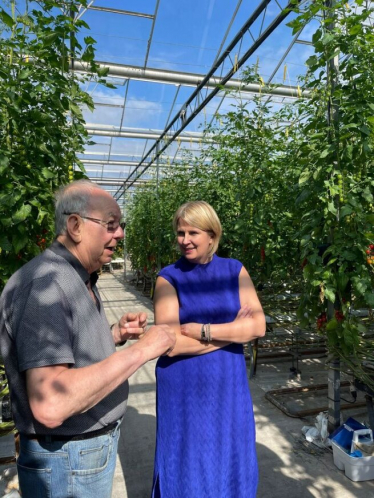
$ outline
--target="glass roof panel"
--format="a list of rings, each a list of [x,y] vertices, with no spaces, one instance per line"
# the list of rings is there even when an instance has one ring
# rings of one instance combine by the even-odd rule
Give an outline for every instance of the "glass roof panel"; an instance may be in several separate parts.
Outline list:
[[[139,15],[132,15],[89,9],[81,15],[91,28],[88,33],[97,40],[96,59],[114,65],[110,67],[110,78],[119,84],[115,90],[93,83],[87,87],[97,105],[94,112],[84,111],[87,127],[97,145],[87,146],[86,154],[81,155],[90,176],[97,178],[125,178],[143,159],[143,164],[132,177],[132,181],[148,165],[155,153],[156,137],[162,134],[167,125],[174,121],[168,135],[180,135],[161,154],[159,163],[182,161],[183,149],[196,156],[205,144],[200,140],[204,127],[213,120],[219,127],[220,119],[217,115],[230,111],[239,99],[252,100],[259,86],[249,92],[242,89],[236,98],[220,89],[212,98],[213,87],[197,89],[219,55],[223,54],[234,38],[238,37],[237,43],[214,72],[215,81],[228,75],[250,48],[253,52],[232,77],[240,84],[244,67],[255,65],[262,79],[288,88],[289,96],[272,96],[275,109],[297,94],[298,77],[305,73],[305,60],[314,52],[309,43],[316,26],[307,26],[297,39],[286,25],[292,18],[292,14],[275,29],[265,41],[259,42],[256,50],[252,50],[253,44],[281,14],[288,0],[270,0],[267,7],[241,36],[236,35],[263,1],[252,2],[217,0],[202,0],[193,6],[189,0],[180,0],[176,3],[171,0],[130,0],[125,3],[121,0],[99,0],[92,3],[94,9],[100,8],[126,10]],[[140,178],[149,178],[154,170],[154,163]],[[191,76],[193,80],[187,85],[187,80]],[[144,13],[149,17],[139,17]],[[152,154],[147,155],[153,146]]]

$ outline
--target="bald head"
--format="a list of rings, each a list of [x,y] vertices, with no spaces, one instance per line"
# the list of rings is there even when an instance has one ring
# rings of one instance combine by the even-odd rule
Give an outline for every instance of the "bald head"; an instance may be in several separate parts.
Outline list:
[[[110,199],[115,203],[111,195],[99,186],[88,180],[78,180],[60,188],[55,195],[55,228],[56,236],[61,235],[66,233],[66,227],[67,217],[65,213],[75,213],[86,217],[92,209],[99,207],[103,201]]]

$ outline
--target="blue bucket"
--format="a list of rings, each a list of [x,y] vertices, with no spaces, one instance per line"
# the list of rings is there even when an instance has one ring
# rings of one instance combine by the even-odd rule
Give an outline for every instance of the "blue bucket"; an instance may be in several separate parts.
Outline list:
[[[349,417],[345,423],[334,431],[329,437],[330,441],[333,441],[344,449],[349,454],[351,450],[351,447],[354,431],[367,428],[365,426],[351,417]]]

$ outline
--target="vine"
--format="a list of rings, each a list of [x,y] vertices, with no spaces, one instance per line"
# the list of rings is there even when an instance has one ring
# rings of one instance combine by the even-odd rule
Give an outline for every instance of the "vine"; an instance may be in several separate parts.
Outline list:
[[[84,49],[78,40],[79,29],[88,25],[83,21],[72,18],[79,5],[75,2],[64,2],[44,1],[42,9],[27,10],[22,15],[17,14],[16,1],[12,0],[9,9],[0,8],[0,19],[4,27],[0,52],[0,262],[0,291],[10,276],[23,264],[44,249],[53,240],[53,193],[60,185],[84,176],[84,169],[76,154],[82,152],[88,139],[81,108],[85,106],[93,110],[92,98],[80,88],[84,77],[69,71],[69,61],[78,56],[86,62],[91,78],[94,73],[99,82],[104,83],[105,70],[99,70],[94,62],[94,39],[89,36],[84,38]]]
[[[374,162],[373,158],[374,108],[374,60],[373,9],[370,3],[358,0],[349,6],[343,1],[329,6],[322,0],[316,0],[302,10],[295,8],[296,16],[289,24],[295,34],[311,21],[319,23],[312,40],[315,53],[307,61],[308,71],[302,86],[311,94],[279,110],[272,109],[272,103],[256,96],[253,102],[243,102],[238,94],[232,95],[238,102],[229,113],[217,117],[220,126],[210,125],[206,131],[213,142],[203,150],[191,169],[161,182],[157,207],[148,195],[156,187],[151,185],[135,194],[133,201],[139,210],[131,211],[127,226],[140,236],[139,220],[148,223],[145,233],[151,234],[153,208],[161,213],[163,265],[172,259],[170,223],[173,212],[185,200],[203,199],[214,206],[223,224],[224,235],[219,250],[221,255],[240,258],[249,270],[255,282],[286,282],[299,287],[301,294],[298,316],[301,326],[316,326],[319,333],[325,336],[331,353],[340,357],[347,370],[370,386],[374,385],[366,365],[374,360],[373,342],[370,337],[368,324],[357,316],[357,310],[363,307],[371,311],[374,305],[374,246],[373,213]],[[252,67],[243,74],[243,81],[259,81],[260,77]],[[154,234],[148,238],[154,252],[157,238]],[[138,239],[137,244],[146,252],[150,249]],[[130,238],[128,242],[130,256],[132,251]],[[139,265],[139,261],[132,259],[133,265]],[[339,60],[334,66],[331,61],[335,58]]]

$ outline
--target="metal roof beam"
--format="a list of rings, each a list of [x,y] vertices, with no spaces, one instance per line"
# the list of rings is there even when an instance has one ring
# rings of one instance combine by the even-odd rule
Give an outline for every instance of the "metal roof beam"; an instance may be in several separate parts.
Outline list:
[[[143,139],[152,139],[156,140],[160,138],[163,133],[163,130],[147,130],[143,129],[139,130],[129,129],[121,129],[117,127],[111,126],[99,125],[86,123],[85,128],[89,135],[105,136],[110,137],[136,138]],[[179,134],[179,138],[181,142],[206,143],[212,142],[212,140],[201,132],[187,132]]]
[[[92,165],[102,165],[111,167],[112,166],[136,166],[138,163],[138,161],[123,161],[107,160],[85,159],[80,158],[80,160],[83,164]],[[190,166],[182,164],[174,163],[173,164],[165,162],[160,162],[159,165],[161,167],[166,167],[164,166],[175,168],[190,168]],[[157,168],[157,165],[153,165],[149,167]]]
[[[132,183],[138,179],[147,169],[169,146],[220,90],[222,86],[217,86],[206,96],[202,102],[200,93],[205,85],[227,59],[231,60],[230,56],[245,34],[267,6],[270,0],[263,0],[227,47],[224,52],[215,63],[197,88],[183,105],[180,112],[175,116],[162,135],[148,151],[137,167],[132,171],[127,180],[126,184],[121,194],[119,189],[117,199],[121,198],[127,188],[131,187]],[[295,6],[295,0],[291,0],[287,6],[267,27],[263,32],[244,54],[237,60],[229,71],[222,79],[222,85],[224,86],[247,60],[262,44],[268,37],[285,19]],[[132,181],[131,179],[142,166],[142,169]],[[170,139],[166,136],[172,134]],[[300,1],[296,0],[296,5]],[[147,160],[149,164],[144,164]]]
[[[147,45],[147,50],[145,58],[144,67],[145,68],[146,68],[148,61],[149,54],[153,37],[154,29],[158,11],[159,5],[160,0],[157,0],[156,6],[155,7],[155,11],[153,16],[153,20],[151,28],[150,34]]]
[[[117,9],[99,6],[95,6],[89,5],[86,10],[90,10],[99,11],[118,14],[132,16],[145,18],[150,19],[154,19],[155,16],[151,14],[142,13],[138,12],[122,10],[123,9]]]
[[[109,68],[108,76],[118,77],[127,79],[160,83],[180,85],[192,87],[198,87],[204,79],[206,75],[191,73],[187,73],[151,68],[143,68],[135,66],[117,64],[98,61],[96,63],[101,67]],[[241,92],[256,93],[267,93],[275,96],[298,97],[298,87],[281,85],[270,89],[265,88],[258,83],[244,84],[240,79],[231,79],[225,83],[225,90],[240,90]],[[206,88],[215,88],[223,83],[223,78],[212,75],[203,85]],[[86,72],[87,68],[86,64],[80,60],[74,60],[74,72]],[[301,90],[303,96],[308,96],[310,92]]]
[[[89,180],[100,185],[117,186],[121,186],[124,184],[124,180],[121,181],[117,179],[100,179],[93,177],[89,177]],[[138,185],[142,185],[146,184],[149,180],[142,179],[138,180],[137,180],[136,184]]]

